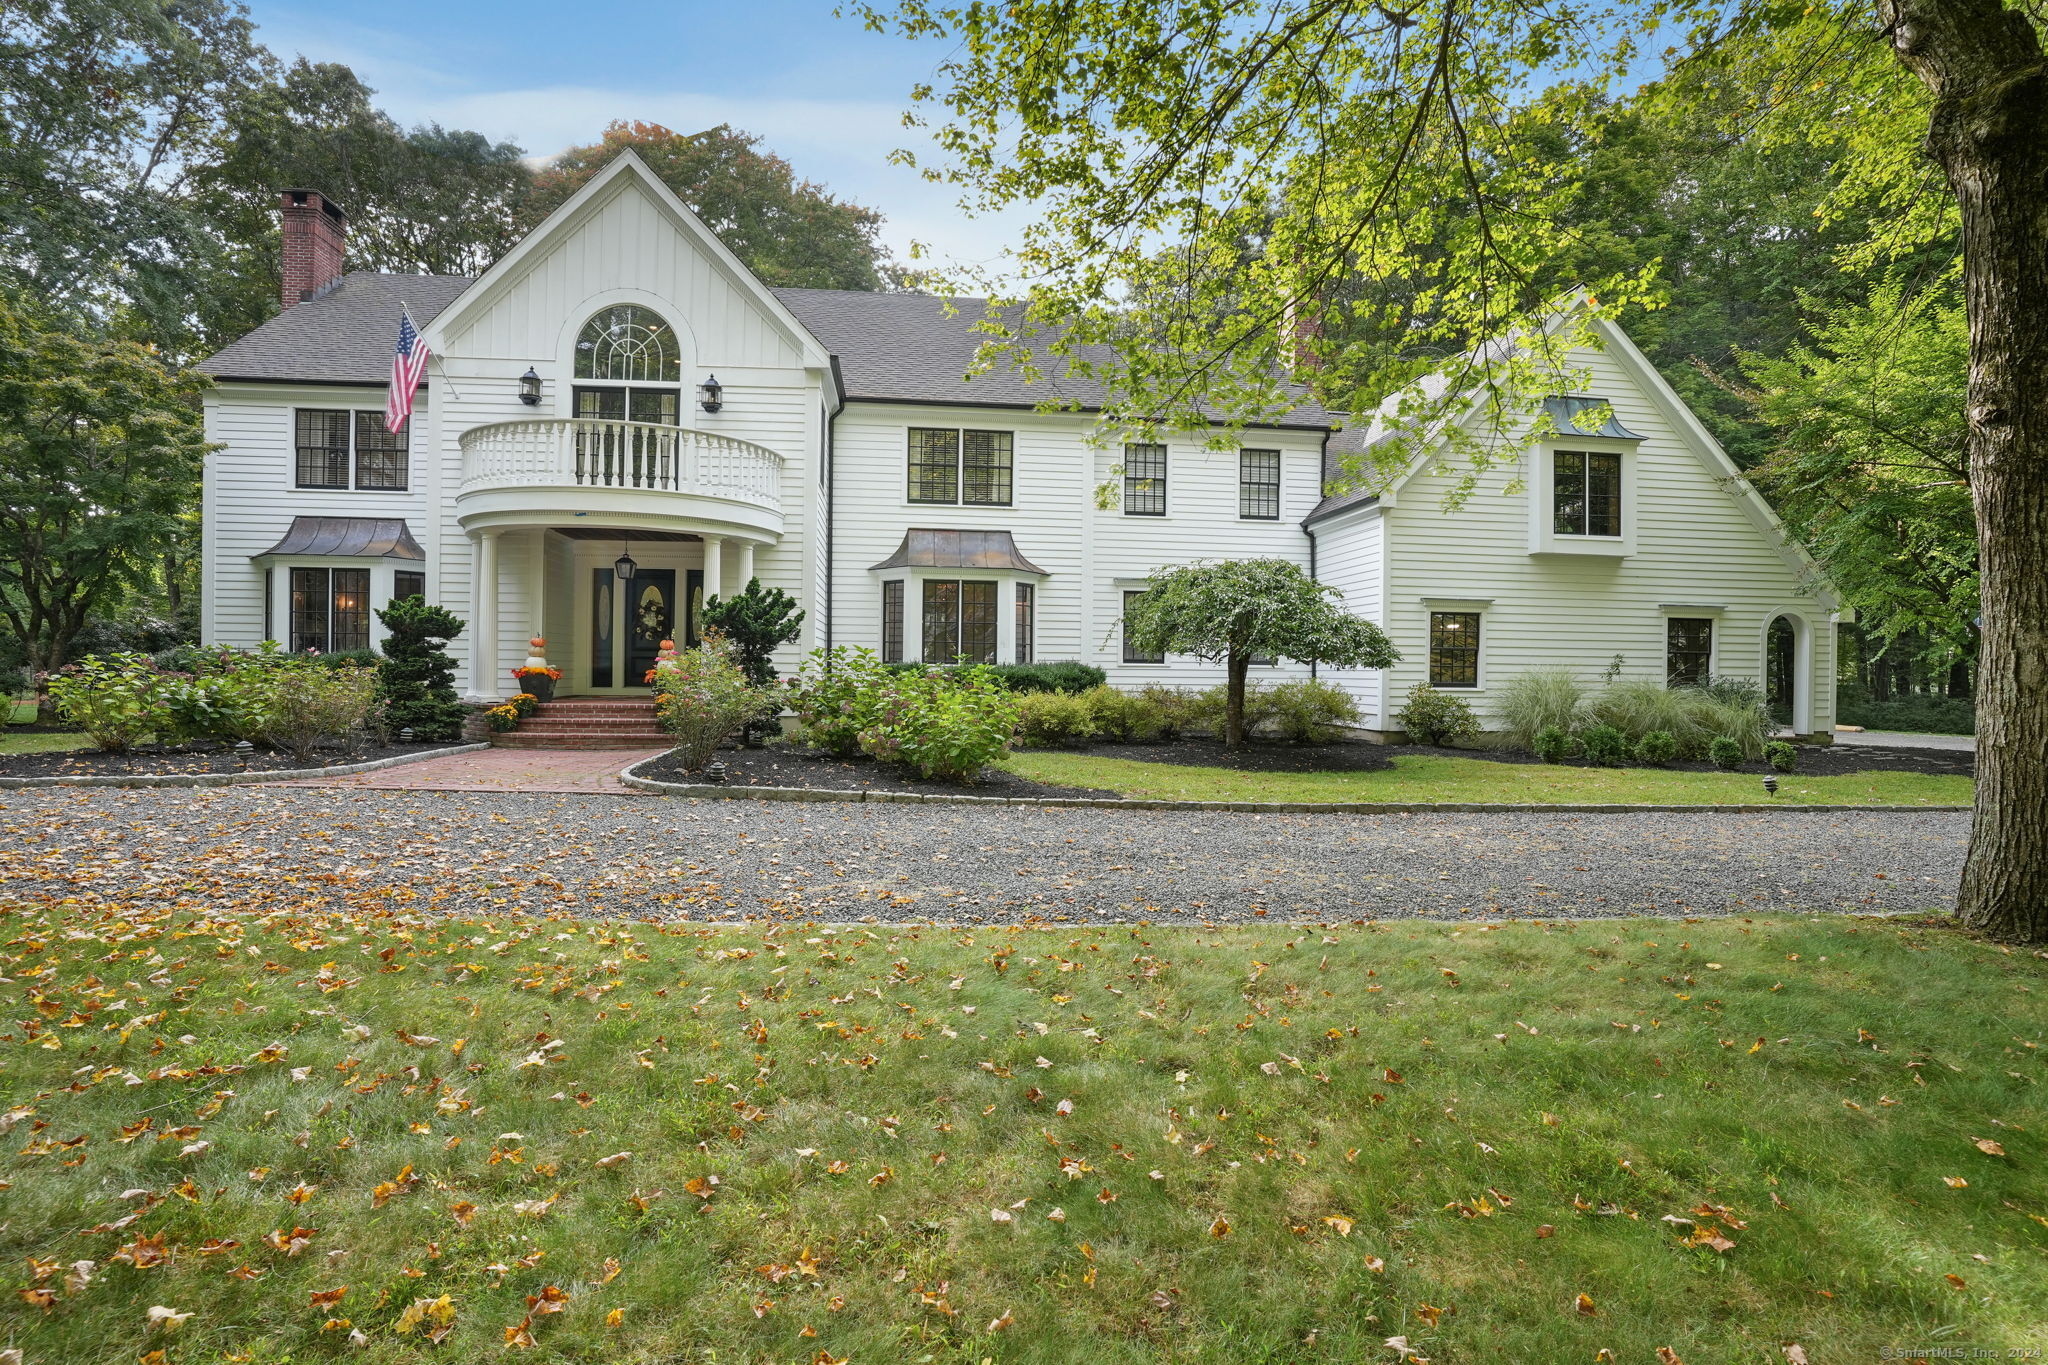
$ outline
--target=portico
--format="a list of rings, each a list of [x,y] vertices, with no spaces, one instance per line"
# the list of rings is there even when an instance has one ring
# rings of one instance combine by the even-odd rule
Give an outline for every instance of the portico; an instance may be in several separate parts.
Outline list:
[[[533,633],[547,637],[550,663],[564,670],[563,692],[638,691],[663,638],[693,643],[703,600],[739,589],[755,575],[755,552],[780,540],[783,456],[755,443],[663,423],[546,418],[480,425],[461,436],[464,476],[455,500],[455,518],[471,543],[473,637],[468,695],[478,701],[506,696]]]

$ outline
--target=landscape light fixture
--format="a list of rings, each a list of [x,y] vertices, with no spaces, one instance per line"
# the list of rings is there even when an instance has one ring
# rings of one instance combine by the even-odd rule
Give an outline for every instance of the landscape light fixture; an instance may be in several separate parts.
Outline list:
[[[536,370],[530,367],[519,379],[519,395],[522,402],[530,406],[537,406],[541,401],[542,394],[541,379]]]

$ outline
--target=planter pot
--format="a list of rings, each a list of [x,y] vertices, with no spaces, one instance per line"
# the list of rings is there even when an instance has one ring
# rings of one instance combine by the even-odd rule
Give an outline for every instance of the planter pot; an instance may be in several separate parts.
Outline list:
[[[544,703],[551,701],[555,684],[553,678],[543,675],[514,678],[520,690],[529,694]]]

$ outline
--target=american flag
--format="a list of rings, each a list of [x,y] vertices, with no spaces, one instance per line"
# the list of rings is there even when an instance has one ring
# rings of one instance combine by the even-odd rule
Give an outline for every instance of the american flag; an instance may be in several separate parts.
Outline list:
[[[414,392],[424,371],[430,353],[407,309],[402,306],[400,326],[393,358],[393,367],[387,395],[386,430],[395,434],[406,422],[412,412]]]

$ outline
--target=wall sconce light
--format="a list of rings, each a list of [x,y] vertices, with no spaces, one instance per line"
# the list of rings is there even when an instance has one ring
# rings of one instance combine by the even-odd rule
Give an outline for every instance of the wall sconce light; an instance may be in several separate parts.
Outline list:
[[[705,412],[717,413],[722,407],[722,386],[713,374],[700,387],[700,405]]]
[[[519,379],[519,396],[522,402],[530,406],[537,406],[541,401],[542,394],[541,379],[536,370],[530,367]]]

